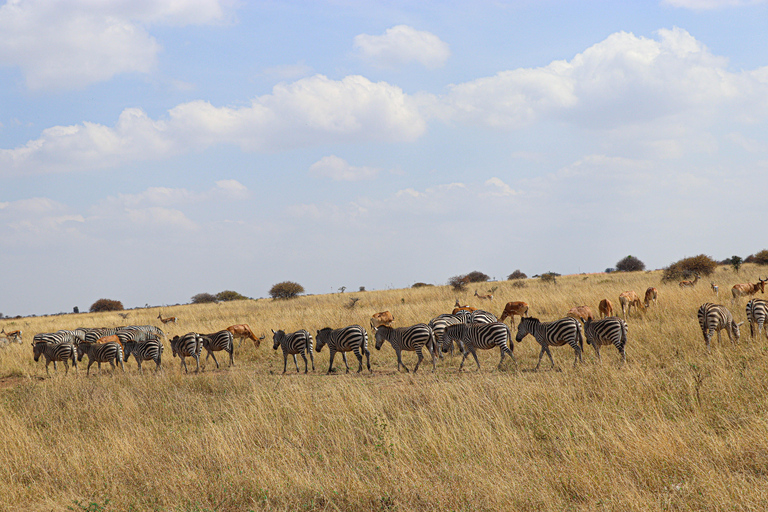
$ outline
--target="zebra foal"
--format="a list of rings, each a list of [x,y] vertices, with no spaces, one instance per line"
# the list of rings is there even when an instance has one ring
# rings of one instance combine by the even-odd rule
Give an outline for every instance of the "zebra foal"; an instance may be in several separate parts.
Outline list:
[[[622,362],[626,362],[625,346],[627,342],[628,325],[624,320],[617,317],[607,317],[599,320],[587,320],[584,324],[584,333],[587,344],[591,344],[594,348],[599,361],[602,361],[600,351],[600,346],[612,344],[617,348],[621,356]]]
[[[316,350],[318,354],[327,343],[330,354],[330,361],[329,368],[327,373],[330,374],[333,368],[333,362],[337,352],[341,352],[346,368],[346,373],[349,373],[349,366],[347,361],[346,352],[353,351],[359,362],[358,374],[362,371],[363,365],[363,354],[365,354],[367,369],[371,372],[370,359],[370,352],[368,348],[368,335],[366,330],[360,325],[353,325],[342,328],[334,329],[327,327],[316,332]]]
[[[510,328],[505,323],[496,322],[485,324],[458,324],[448,326],[445,330],[442,341],[442,352],[447,352],[453,345],[453,340],[457,341],[463,352],[463,357],[458,371],[461,371],[468,354],[472,354],[476,362],[478,372],[480,367],[477,355],[477,349],[492,349],[496,347],[500,348],[501,357],[498,368],[500,368],[507,352],[515,362],[511,340]]]
[[[87,354],[89,361],[87,369],[87,376],[89,375],[90,367],[94,362],[98,363],[99,372],[101,370],[101,362],[109,362],[114,372],[116,368],[116,363],[120,364],[121,368],[125,371],[124,365],[123,348],[116,342],[110,342],[102,344],[82,342],[77,345],[77,357],[78,361],[82,360],[83,356]]]
[[[134,355],[138,365],[139,372],[142,373],[142,362],[151,360],[156,363],[156,372],[161,370],[161,357],[163,350],[163,346],[159,339],[154,338],[146,341],[139,342],[135,341],[126,341],[123,345],[125,359],[126,363],[130,356]]]
[[[750,337],[754,339],[755,333],[755,324],[757,327],[757,334],[759,338],[768,317],[768,302],[762,299],[752,299],[747,303],[746,310],[747,321],[750,323]],[[765,334],[768,340],[768,330],[767,328]]]
[[[181,360],[181,368],[182,366],[187,374],[188,372],[187,366],[185,361],[186,357],[194,357],[197,366],[195,372],[199,372],[200,368],[200,357],[202,345],[202,340],[200,335],[194,332],[190,332],[182,336],[175,335],[170,341],[171,346],[174,358],[178,355]]]
[[[550,322],[542,322],[538,319],[533,317],[527,317],[521,319],[515,340],[520,343],[526,335],[531,334],[541,346],[536,371],[539,367],[545,352],[549,358],[554,369],[554,363],[549,346],[561,346],[568,344],[575,350],[574,368],[577,363],[582,361],[583,341],[579,321],[569,317]]]
[[[401,364],[408,373],[410,371],[402,361],[401,354],[402,350],[409,351],[415,351],[418,357],[418,361],[414,369],[415,373],[423,359],[422,349],[426,344],[432,357],[433,371],[436,369],[434,352],[435,342],[434,333],[428,325],[422,323],[407,327],[394,328],[386,326],[382,326],[375,330],[375,349],[380,350],[383,345],[384,341],[389,341],[396,353],[399,371]]]
[[[712,352],[711,351],[710,341],[716,330],[719,344],[721,341],[721,330],[726,328],[730,341],[734,344],[738,343],[740,336],[740,326],[745,322],[736,323],[733,318],[731,312],[723,305],[708,303],[704,303],[700,307],[697,313],[698,320],[700,325],[708,353]]]
[[[214,353],[216,351],[224,351],[229,354],[230,366],[234,366],[234,335],[228,330],[224,330],[213,333],[202,335],[203,348],[207,350],[206,363],[210,355],[213,359],[217,368],[219,368],[219,364]]]
[[[305,365],[305,374],[308,373],[308,362],[305,354],[308,352],[310,357],[313,371],[315,370],[313,353],[312,352],[313,344],[312,335],[307,331],[303,329],[290,333],[286,333],[283,330],[273,331],[273,349],[276,350],[281,346],[284,357],[284,366],[283,375],[287,371],[287,358],[289,354],[292,355],[296,368],[297,374],[300,370],[297,361],[296,355],[300,354],[304,361]]]
[[[34,358],[35,362],[39,361],[41,355],[45,357],[46,363],[46,372],[49,376],[49,366],[50,362],[54,362],[54,370],[57,370],[56,361],[62,361],[65,367],[65,374],[68,374],[69,367],[68,362],[71,358],[73,366],[77,372],[77,351],[75,347],[72,343],[57,343],[38,342],[32,343]]]

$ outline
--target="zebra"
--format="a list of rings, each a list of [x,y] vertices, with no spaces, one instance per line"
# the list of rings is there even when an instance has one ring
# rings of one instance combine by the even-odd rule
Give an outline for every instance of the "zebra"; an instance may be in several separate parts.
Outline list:
[[[146,341],[139,342],[135,341],[127,341],[123,343],[125,359],[126,363],[130,356],[134,355],[138,365],[139,372],[142,373],[142,361],[146,361],[153,360],[156,364],[156,372],[161,369],[161,357],[163,350],[162,342],[158,338],[153,338]]]
[[[625,346],[627,342],[627,336],[628,328],[627,324],[624,320],[617,317],[608,317],[598,320],[592,320],[588,319],[584,324],[584,334],[587,344],[591,344],[594,348],[598,358],[601,362],[600,346],[603,345],[613,344],[618,350],[622,358],[622,362],[626,362]]]
[[[72,331],[59,331],[52,333],[38,333],[33,338],[33,343],[44,342],[52,344],[68,343],[77,344],[81,341]]]
[[[346,356],[346,352],[353,351],[359,362],[358,374],[362,371],[363,365],[363,354],[365,354],[367,369],[372,372],[370,364],[370,352],[368,348],[368,333],[361,325],[353,325],[333,330],[329,327],[324,328],[316,332],[316,351],[319,353],[324,345],[328,345],[330,353],[330,364],[327,374],[331,373],[336,352],[341,352],[346,368],[346,373],[349,373],[349,367]]]
[[[414,369],[414,374],[417,370],[423,358],[422,349],[426,344],[432,357],[433,371],[435,371],[435,356],[434,352],[435,340],[434,333],[428,325],[421,323],[407,327],[393,328],[386,326],[381,326],[375,330],[375,349],[380,350],[385,340],[390,342],[396,353],[398,365],[397,369],[399,372],[401,364],[406,372],[410,372],[406,366],[402,361],[401,354],[402,350],[411,351],[415,351],[418,357],[417,363]]]
[[[464,322],[457,315],[451,314],[442,314],[434,318],[428,323],[428,327],[432,328],[436,342],[435,346],[442,346],[443,335],[447,327],[451,325],[455,325]],[[449,348],[451,356],[453,355],[453,342],[451,342]],[[439,357],[443,358],[443,352],[438,352]]]
[[[64,333],[73,336],[76,341],[74,342],[77,343],[85,340],[85,335],[88,329],[84,328],[77,328],[73,330],[60,330],[56,333]]]
[[[90,343],[94,343],[101,338],[115,334],[124,327],[115,327],[113,328],[100,328],[88,329],[84,337],[84,341]]]
[[[135,330],[155,335],[158,337],[168,338],[162,329],[153,325],[132,325],[119,328],[117,330]]]
[[[468,324],[477,323],[482,323],[484,324],[498,322],[498,318],[493,314],[484,310],[480,310],[470,311],[462,310],[456,312],[455,316],[460,319],[464,323]]]
[[[199,372],[200,368],[200,357],[202,346],[202,338],[197,332],[191,332],[181,336],[175,336],[170,341],[171,346],[174,358],[178,355],[181,360],[181,365],[187,374],[188,371],[185,360],[186,357],[192,357],[196,360],[197,366],[195,372]]]
[[[480,323],[451,325],[446,328],[442,342],[442,352],[448,352],[453,340],[459,341],[463,351],[463,357],[458,371],[461,371],[467,355],[471,353],[475,360],[479,371],[480,367],[476,351],[480,349],[491,349],[496,347],[500,348],[501,357],[498,368],[502,365],[506,352],[515,361],[511,339],[510,328],[505,323],[495,322],[486,324]]]
[[[762,331],[768,317],[768,302],[762,299],[753,298],[747,303],[746,310],[747,320],[750,324],[750,337],[754,339],[754,326],[757,325],[758,331],[758,338],[762,332]],[[766,337],[768,340],[768,327],[766,330]]]
[[[121,368],[125,371],[123,363],[124,359],[122,347],[117,342],[112,342],[101,344],[82,342],[77,345],[78,362],[82,360],[83,356],[87,354],[89,359],[89,363],[87,369],[87,376],[89,375],[90,367],[94,362],[98,363],[99,372],[101,370],[101,362],[109,362],[114,371],[116,367],[116,362],[120,364]]]
[[[732,344],[737,344],[740,337],[740,326],[745,322],[736,323],[733,319],[731,312],[723,305],[709,303],[705,303],[700,306],[697,315],[708,353],[711,352],[710,342],[715,331],[717,331],[718,339],[719,344],[721,341],[721,330],[726,329]]]
[[[297,373],[300,371],[298,365],[296,355],[300,353],[305,363],[305,374],[308,373],[308,364],[305,352],[309,353],[313,370],[315,370],[313,353],[312,352],[313,344],[312,335],[307,331],[303,329],[294,332],[286,334],[284,330],[272,331],[274,344],[272,349],[276,350],[281,346],[284,357],[284,367],[283,374],[286,373],[287,365],[287,358],[289,354],[293,355],[293,359],[296,367]]]
[[[214,352],[223,350],[229,354],[230,366],[234,366],[234,338],[232,334],[229,330],[224,330],[213,333],[202,335],[203,339],[203,348],[207,350],[206,363],[210,355],[213,359],[218,369],[220,367],[215,356]]]
[[[574,368],[577,363],[582,361],[583,341],[579,321],[569,317],[550,322],[542,322],[538,319],[533,317],[526,317],[521,319],[515,340],[520,343],[527,334],[532,334],[541,347],[537,365],[535,369],[538,370],[544,353],[548,355],[554,369],[554,363],[549,346],[561,346],[567,343],[575,350]]]
[[[33,347],[34,361],[37,362],[42,354],[46,360],[46,372],[49,376],[49,363],[53,361],[55,371],[57,370],[56,361],[63,361],[65,368],[65,374],[68,374],[69,365],[67,360],[71,359],[73,366],[77,372],[77,351],[74,344],[70,343],[57,343],[37,342],[32,344]]]
[[[142,342],[154,339],[158,339],[158,334],[144,330],[140,330],[132,328],[123,328],[114,333],[119,339],[122,344],[129,342]]]

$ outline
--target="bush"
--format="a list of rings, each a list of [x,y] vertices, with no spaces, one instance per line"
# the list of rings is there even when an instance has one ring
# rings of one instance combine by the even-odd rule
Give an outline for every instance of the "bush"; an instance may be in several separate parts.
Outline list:
[[[750,263],[755,263],[761,265],[768,265],[768,250],[764,249],[753,255],[751,255],[747,258],[746,258],[745,262]]]
[[[689,277],[696,274],[700,276],[709,276],[716,270],[718,263],[710,257],[703,254],[696,256],[683,259],[676,262],[664,269],[662,281],[678,281]]]
[[[304,288],[299,284],[294,282],[286,281],[273,285],[268,294],[274,299],[288,299],[295,298],[299,294],[304,293]]]
[[[744,261],[741,257],[735,255],[730,258],[724,261],[723,263],[732,267],[735,273],[738,273]]]
[[[645,264],[640,260],[634,256],[628,255],[617,263],[616,264],[616,269],[620,271],[627,272],[640,271],[645,270]]]
[[[195,304],[212,303],[217,301],[217,297],[209,293],[201,293],[194,295],[191,299],[191,303]]]
[[[448,284],[454,291],[461,292],[466,290],[466,286],[469,281],[466,275],[462,275],[460,276],[454,276],[448,280]]]
[[[472,283],[485,282],[489,281],[490,277],[482,272],[474,271],[469,273],[465,276],[468,283]]]
[[[540,278],[543,282],[552,283],[552,284],[556,284],[556,277],[560,275],[560,274],[552,272],[548,272],[546,273],[541,275]]]
[[[119,301],[107,299],[99,299],[91,305],[90,310],[91,313],[113,311],[120,311],[124,310],[123,304]]]
[[[414,284],[413,283],[412,288],[417,288],[433,286],[433,285],[422,282],[418,282]]]
[[[513,273],[508,276],[507,275],[507,280],[527,279],[527,275],[519,270],[520,269],[516,269]]]
[[[521,280],[516,280],[510,285],[514,288],[523,288],[527,287],[527,285],[525,281]]]
[[[226,290],[221,292],[217,293],[215,298],[220,301],[247,300],[249,298],[242,295],[237,292],[229,290]],[[303,288],[302,291],[303,293]]]

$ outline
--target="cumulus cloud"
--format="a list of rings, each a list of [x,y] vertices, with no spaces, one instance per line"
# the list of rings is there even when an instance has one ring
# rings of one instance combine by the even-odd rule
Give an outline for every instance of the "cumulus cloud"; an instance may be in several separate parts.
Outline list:
[[[153,24],[185,25],[216,22],[223,19],[224,13],[221,0],[162,0],[154,2],[132,2],[125,0],[110,2],[94,2],[90,0],[77,0],[66,2],[51,2],[43,0],[16,0],[8,2],[0,8],[0,65],[20,68],[30,89],[66,89],[81,88],[95,82],[105,81],[120,73],[148,73],[155,65],[160,46],[148,32],[147,27]]]
[[[433,69],[443,66],[450,55],[449,45],[432,33],[418,30],[406,25],[399,25],[386,30],[383,35],[377,35],[359,34],[354,39],[354,47],[362,59],[374,65],[381,67],[396,67],[413,62],[417,62],[429,69]]]
[[[335,181],[352,181],[369,180],[375,178],[379,171],[378,169],[370,167],[359,167],[350,165],[347,161],[334,155],[324,157],[311,165],[309,171],[312,176],[329,178]]]
[[[175,106],[164,119],[150,119],[141,109],[125,109],[113,127],[87,122],[79,125],[54,127],[44,130],[40,138],[14,149],[0,149],[0,166],[8,171],[25,172],[60,172],[104,168],[131,161],[157,159],[199,150],[218,144],[237,144],[245,151],[276,151],[329,143],[380,142],[415,141],[426,131],[426,122],[420,114],[414,101],[399,88],[385,82],[374,83],[361,76],[349,76],[337,82],[319,74],[290,84],[278,84],[271,94],[258,97],[245,107],[217,107],[205,101],[195,101]]]

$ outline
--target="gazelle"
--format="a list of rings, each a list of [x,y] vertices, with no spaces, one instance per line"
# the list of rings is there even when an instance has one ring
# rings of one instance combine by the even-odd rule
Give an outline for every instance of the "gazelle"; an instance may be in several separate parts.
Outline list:
[[[717,285],[713,282],[711,282],[711,287],[716,296],[719,296],[719,290],[718,285]]]
[[[758,290],[762,293],[764,293],[765,284],[768,280],[768,279],[763,280],[759,278],[757,283],[749,283],[737,284],[732,287],[732,303],[736,301],[739,297],[743,296],[747,296],[756,294]]]
[[[474,296],[479,298],[482,300],[493,300],[493,295],[489,294],[485,295],[482,294],[478,294],[477,290],[475,290]]]
[[[611,301],[608,299],[603,299],[599,302],[598,309],[600,313],[601,318],[613,316],[613,309]]]
[[[653,287],[648,287],[645,293],[644,304],[647,309],[652,301],[654,304],[656,304],[658,292],[657,288]]]
[[[177,317],[173,316],[172,317],[162,318],[162,317],[161,313],[159,313],[157,318],[164,324],[171,323],[177,323]]]
[[[694,273],[695,277],[694,280],[690,281],[691,280],[682,281],[678,284],[680,288],[691,287],[695,287],[696,283],[698,282],[699,278],[700,277],[698,273]]]

